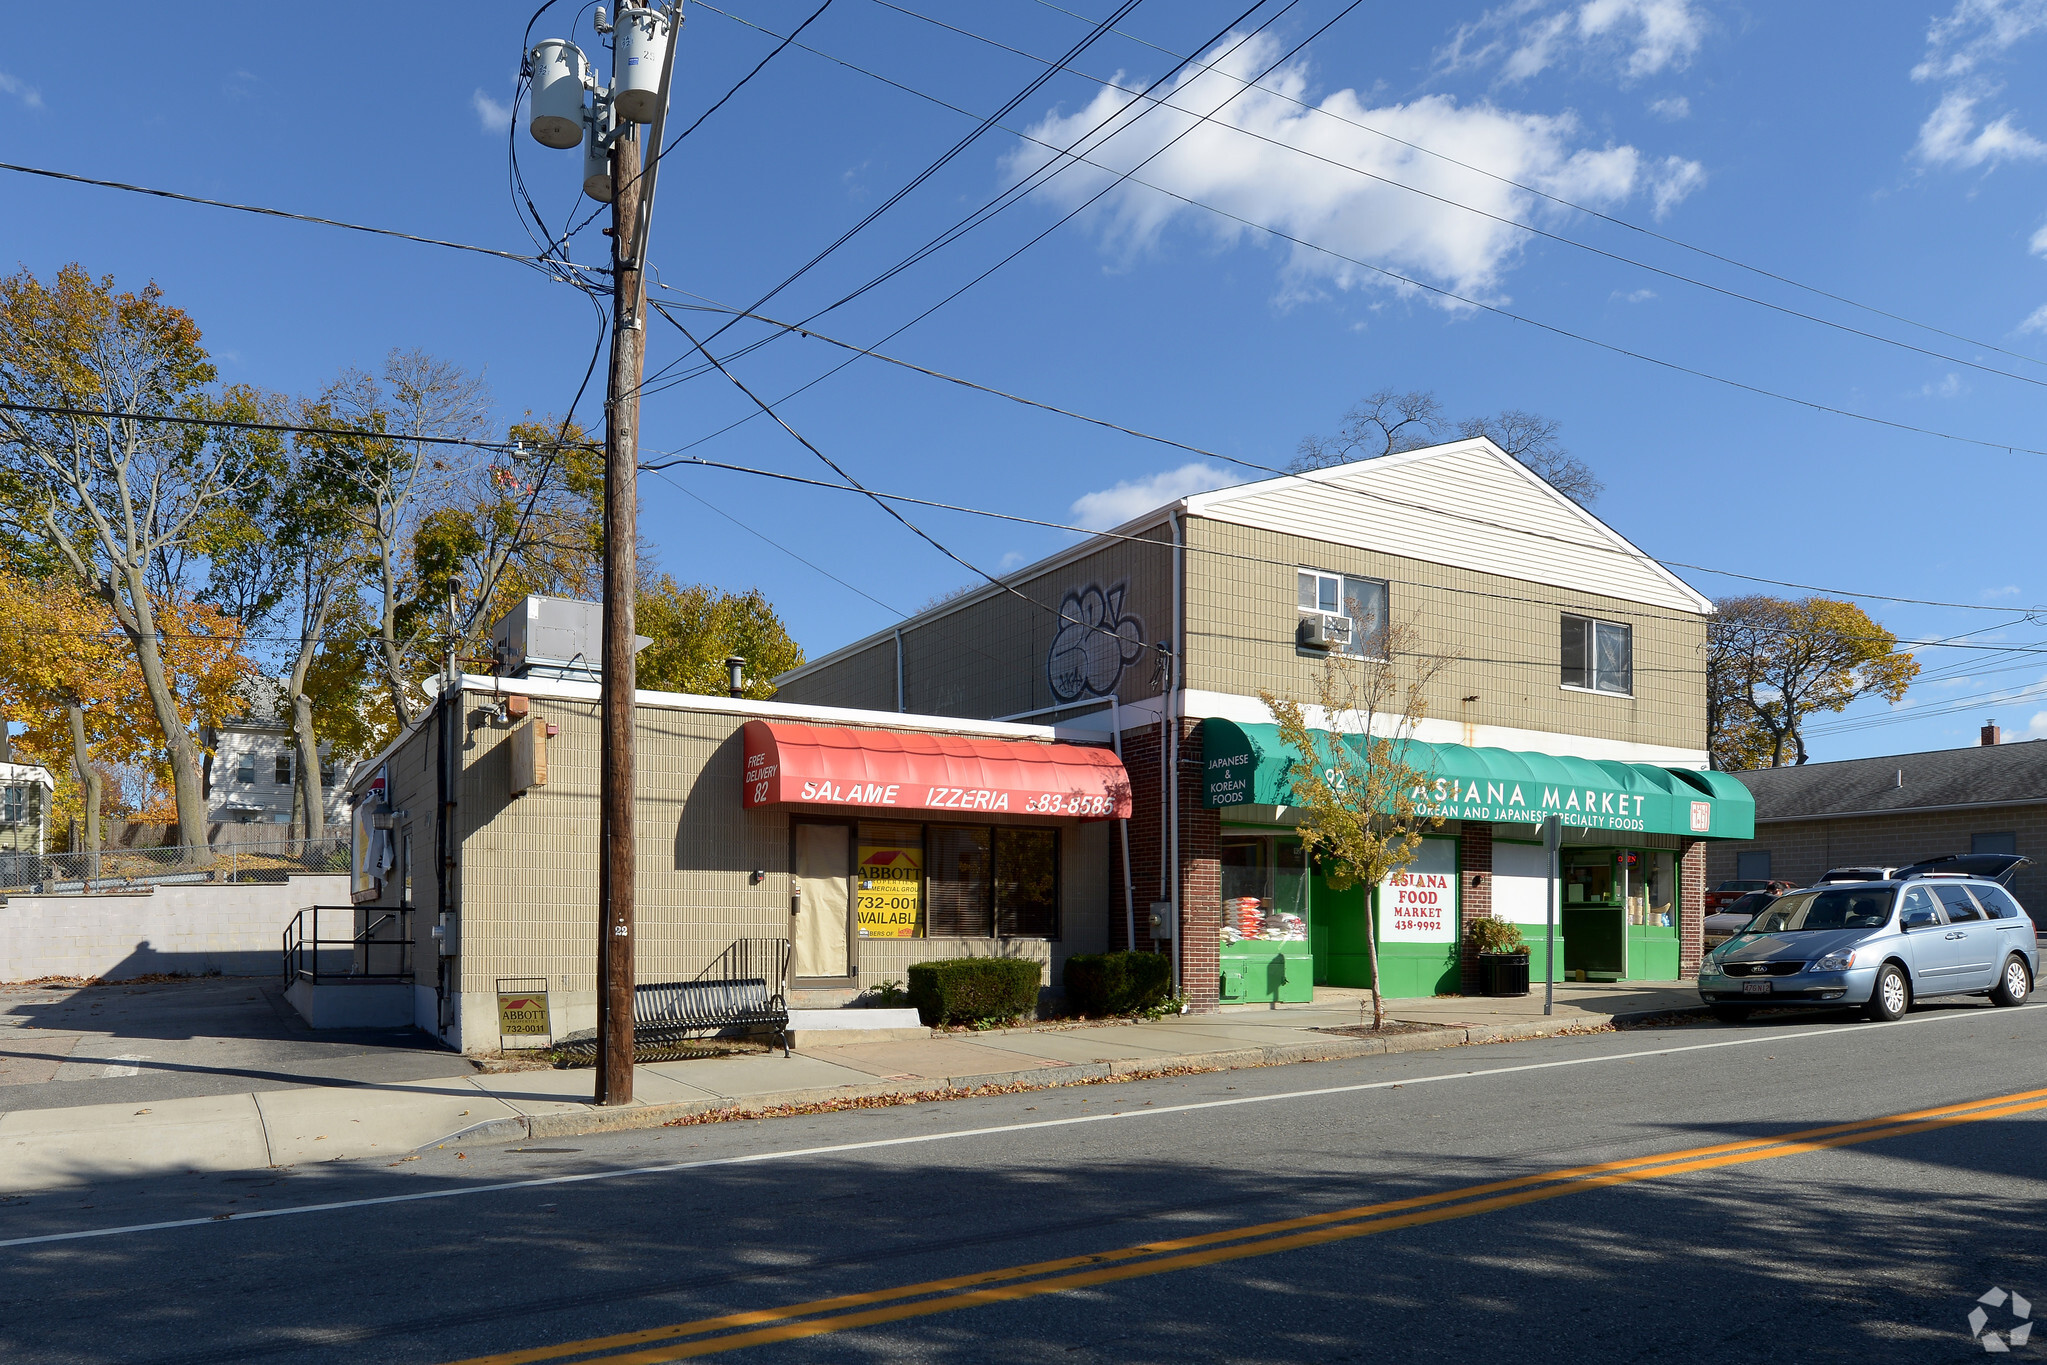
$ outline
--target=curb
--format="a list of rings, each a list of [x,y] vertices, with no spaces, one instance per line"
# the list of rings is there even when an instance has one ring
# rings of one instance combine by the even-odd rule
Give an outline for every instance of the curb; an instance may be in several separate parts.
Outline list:
[[[655,1128],[713,1113],[733,1119],[763,1116],[794,1107],[853,1100],[899,1098],[906,1102],[951,1097],[949,1092],[999,1086],[1041,1089],[1121,1078],[1138,1078],[1187,1070],[1221,1071],[1444,1049],[1468,1045],[1544,1038],[1563,1032],[1678,1014],[1706,1016],[1705,1007],[1688,1010],[1664,1010],[1507,1024],[1441,1028],[1427,1032],[1368,1039],[1332,1035],[1327,1042],[1301,1042],[1159,1057],[1070,1064],[943,1078],[929,1078],[910,1084],[888,1082],[794,1089],[747,1098],[721,1097],[610,1109],[588,1109],[498,1118],[481,1122],[414,1149],[422,1153],[455,1144],[492,1145]]]

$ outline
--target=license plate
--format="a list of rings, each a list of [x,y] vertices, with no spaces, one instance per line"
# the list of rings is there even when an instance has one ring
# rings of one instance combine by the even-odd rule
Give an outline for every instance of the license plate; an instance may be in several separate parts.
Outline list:
[[[1747,980],[1742,983],[1744,994],[1771,994],[1773,987],[1773,982],[1766,980]]]

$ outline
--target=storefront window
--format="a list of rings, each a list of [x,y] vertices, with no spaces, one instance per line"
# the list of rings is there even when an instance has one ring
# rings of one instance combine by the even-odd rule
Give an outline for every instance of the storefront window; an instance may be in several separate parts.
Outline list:
[[[927,851],[923,896],[929,937],[991,937],[1058,938],[1060,932],[1058,831],[1054,829],[929,826],[924,829],[924,846]]]
[[[1615,869],[1612,849],[1565,851],[1562,856],[1563,901],[1565,905],[1613,905],[1617,903]]]
[[[995,875],[994,887],[995,914],[998,937],[1058,937],[1058,908],[1057,887],[1058,867],[1056,830],[1035,828],[997,828],[994,833]]]
[[[1291,838],[1250,837],[1223,839],[1220,850],[1224,942],[1232,942],[1242,938],[1299,938],[1305,934],[1309,871],[1299,842]]]
[[[855,907],[861,938],[916,938],[925,936],[923,905],[923,829],[917,824],[861,824],[858,836]]]
[[[1644,855],[1643,864],[1647,872],[1647,924],[1658,927],[1675,928],[1677,923],[1675,897],[1677,883],[1675,857],[1671,851],[1650,851]]]

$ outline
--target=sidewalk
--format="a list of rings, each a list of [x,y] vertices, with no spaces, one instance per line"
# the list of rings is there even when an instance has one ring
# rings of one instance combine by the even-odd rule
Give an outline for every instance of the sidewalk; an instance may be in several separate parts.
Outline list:
[[[1217,1015],[1172,1017],[1154,1022],[1041,1027],[807,1048],[790,1057],[769,1053],[639,1065],[632,1105],[602,1110],[592,1104],[589,1069],[527,1071],[289,1087],[132,1103],[17,1109],[0,1114],[0,1194],[166,1171],[220,1171],[352,1159],[400,1160],[417,1149],[453,1142],[493,1144],[659,1125],[714,1111],[750,1112],[848,1100],[1018,1085],[1050,1085],[1187,1068],[1222,1069],[1442,1048],[1607,1024],[1615,1017],[1698,1008],[1696,992],[1688,983],[1631,983],[1627,986],[1559,985],[1555,1016],[1543,1018],[1541,992],[1517,999],[1449,998],[1388,1001],[1389,1017],[1430,1027],[1371,1039],[1322,1031],[1370,1022],[1365,992],[1323,989],[1311,1005],[1228,1007]]]

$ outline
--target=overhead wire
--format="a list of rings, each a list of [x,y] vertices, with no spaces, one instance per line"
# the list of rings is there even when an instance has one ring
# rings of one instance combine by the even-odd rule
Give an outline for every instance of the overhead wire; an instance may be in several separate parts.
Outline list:
[[[1560,337],[1670,371],[1801,408],[1899,431],[2007,453],[2047,456],[2047,449],[1952,433],[1890,419],[1788,394],[1598,339],[1395,271],[1184,195],[1122,172],[1132,183],[1281,240],[1370,271],[1402,285]],[[978,117],[940,98],[799,42],[793,46],[968,117]],[[880,346],[986,276],[984,272],[875,344]],[[844,368],[843,364],[775,401],[782,402]],[[744,354],[776,338],[772,336],[734,351],[732,355]],[[725,13],[704,0],[698,6]],[[761,26],[727,15],[753,28]],[[991,270],[1017,255],[1012,252]],[[1004,127],[1015,136],[1026,136]]]
[[[1640,224],[1417,143],[1270,86],[1246,82],[1258,90],[1306,111],[1359,129],[1394,144],[1492,180],[1570,210],[1758,276],[1864,312],[2035,365],[2047,365],[2046,361],[1869,304]],[[1202,70],[1242,82],[1243,78],[1117,27],[1112,33],[1180,61],[1190,62]],[[1039,5],[1083,22],[1094,22],[1085,16],[1047,0],[1035,0]]]
[[[1070,66],[1061,69],[1097,84],[1265,144],[1508,227],[1677,282],[1810,323],[1937,360],[2024,383],[2047,387],[2047,377],[2026,375],[1924,347],[1829,319],[1659,266],[1416,186],[1355,164],[1186,107],[1152,93],[1172,77],[1162,77],[1146,86],[1125,85]],[[1049,59],[887,0],[870,0],[878,6],[1035,62],[1048,65]],[[1248,82],[1233,76],[1244,89],[1266,90],[1260,77]],[[1217,64],[1193,63],[1205,72],[1226,75]]]

